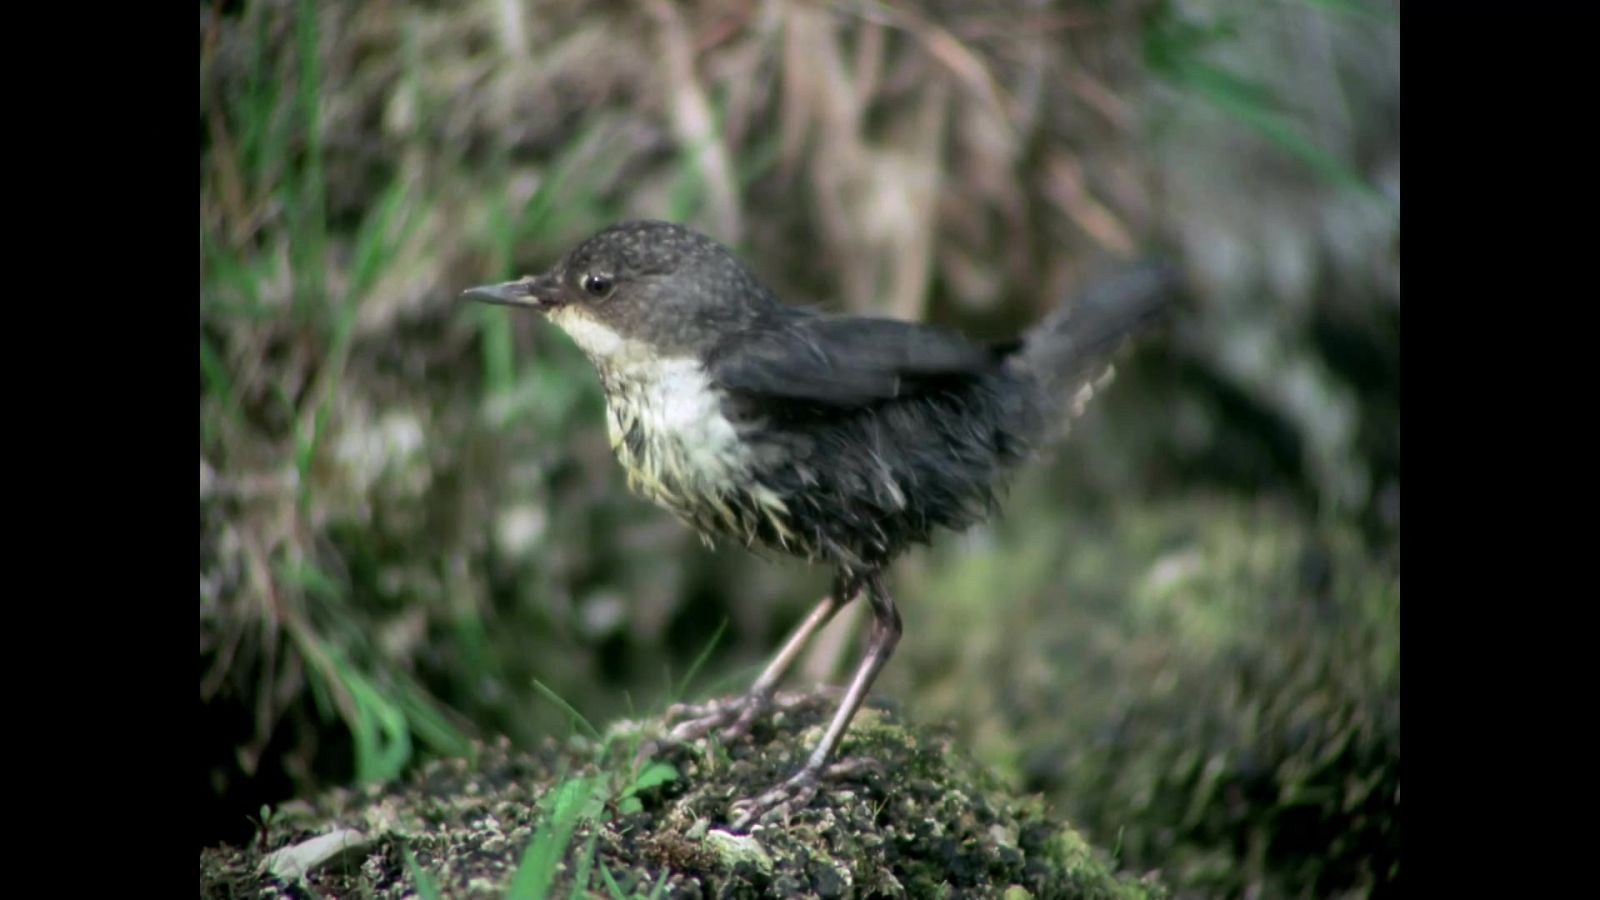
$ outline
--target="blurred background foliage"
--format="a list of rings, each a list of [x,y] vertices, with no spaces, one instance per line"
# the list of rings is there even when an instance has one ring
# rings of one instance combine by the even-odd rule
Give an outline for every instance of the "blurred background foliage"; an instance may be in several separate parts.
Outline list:
[[[571,727],[536,680],[594,720],[660,707],[699,653],[713,646],[695,692],[738,690],[826,586],[826,574],[706,549],[666,514],[626,495],[604,437],[599,389],[580,353],[533,317],[458,303],[463,287],[539,270],[588,232],[625,217],[689,222],[734,246],[785,300],[946,323],[981,337],[1009,336],[1113,263],[1157,251],[1182,262],[1191,290],[1174,324],[1135,351],[1089,418],[1013,487],[1001,520],[907,557],[892,574],[908,634],[876,693],[923,718],[951,721],[987,762],[1036,791],[1133,868],[1157,868],[1189,896],[1365,895],[1399,885],[1399,283],[1398,5],[1367,0],[1091,0],[909,3],[734,0],[611,2],[251,0],[200,4],[200,577],[201,845],[247,840],[261,805],[336,783],[391,778],[427,755],[466,753],[472,739],[503,733],[524,744]],[[801,678],[837,680],[852,662],[859,619],[846,614],[820,638]]]

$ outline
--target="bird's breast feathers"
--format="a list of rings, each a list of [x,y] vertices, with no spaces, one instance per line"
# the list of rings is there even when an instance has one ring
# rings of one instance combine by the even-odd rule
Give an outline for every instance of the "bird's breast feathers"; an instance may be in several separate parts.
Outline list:
[[[630,490],[670,510],[699,531],[709,545],[715,535],[729,536],[748,547],[770,542],[791,552],[803,552],[788,523],[789,510],[783,499],[761,482],[755,463],[755,453],[724,414],[720,396],[697,359],[690,358],[657,358],[612,371],[605,376],[608,412],[608,430],[614,452],[627,473]]]
[[[748,469],[748,454],[733,423],[724,416],[720,396],[707,377],[699,361],[692,358],[646,358],[627,367],[614,369],[605,375],[608,410],[608,428],[614,449],[625,467],[647,481],[690,490],[727,489],[743,479]]]
[[[565,331],[593,362],[601,378],[607,398],[609,438],[616,456],[628,474],[629,486],[644,497],[679,511],[717,502],[717,498],[746,486],[750,480],[751,456],[733,423],[723,414],[721,398],[698,359],[688,356],[667,356],[640,341],[625,337],[581,310],[558,309],[550,319]]]

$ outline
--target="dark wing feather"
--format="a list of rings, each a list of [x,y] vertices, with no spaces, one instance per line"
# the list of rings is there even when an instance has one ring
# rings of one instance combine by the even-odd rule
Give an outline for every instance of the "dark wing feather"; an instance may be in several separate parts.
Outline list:
[[[910,395],[937,385],[989,371],[998,363],[1000,353],[942,329],[898,320],[814,314],[792,315],[768,327],[748,330],[727,338],[709,359],[712,382],[735,393],[809,405],[850,408]]]

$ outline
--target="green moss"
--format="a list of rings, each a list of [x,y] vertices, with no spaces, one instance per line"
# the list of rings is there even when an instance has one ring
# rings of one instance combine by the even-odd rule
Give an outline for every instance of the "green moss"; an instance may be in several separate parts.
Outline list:
[[[272,821],[264,846],[216,848],[201,853],[202,897],[284,895],[290,887],[255,873],[262,855],[343,827],[366,828],[371,841],[361,859],[306,875],[309,887],[338,896],[402,897],[415,890],[420,870],[448,896],[503,890],[546,821],[540,808],[569,801],[574,787],[602,786],[591,802],[578,797],[583,812],[552,875],[552,890],[565,896],[579,870],[591,879],[579,887],[599,897],[605,872],[622,885],[652,885],[664,878],[669,896],[946,896],[978,894],[1049,898],[1163,897],[1161,885],[1120,875],[1069,826],[1049,815],[1042,801],[1005,790],[997,777],[953,748],[948,735],[905,724],[883,708],[865,708],[843,742],[844,756],[873,763],[858,775],[826,784],[814,802],[782,822],[763,823],[746,835],[731,835],[725,827],[731,802],[764,790],[794,771],[837,702],[817,695],[781,695],[773,717],[721,756],[705,746],[667,745],[654,755],[680,774],[631,793],[641,802],[630,814],[610,802],[633,780],[632,770],[596,766],[618,748],[587,740],[545,745],[538,753],[513,753],[505,743],[480,749],[477,765],[454,759],[429,764],[402,786],[330,794]],[[650,720],[613,729],[611,734],[663,735],[665,722]]]
[[[962,723],[958,735],[981,758],[1016,782],[1044,791],[1097,841],[1134,868],[1159,867],[1172,884],[1208,894],[1235,895],[1249,890],[1314,895],[1392,885],[1397,879],[1399,811],[1398,561],[1368,549],[1356,531],[1330,523],[1312,525],[1279,508],[1198,497],[1168,504],[1123,506],[1108,516],[1010,533],[981,559],[941,552],[902,574],[900,593],[929,613],[906,621],[909,637],[883,681],[885,691],[921,687],[919,710]],[[1039,545],[1064,548],[1046,568],[1034,562]]]

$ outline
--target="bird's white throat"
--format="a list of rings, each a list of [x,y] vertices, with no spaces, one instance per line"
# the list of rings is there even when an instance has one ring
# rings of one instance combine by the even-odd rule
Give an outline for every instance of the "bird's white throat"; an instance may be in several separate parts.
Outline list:
[[[722,495],[748,480],[750,458],[733,424],[723,415],[721,399],[700,362],[691,356],[664,357],[652,347],[622,335],[587,314],[569,307],[552,310],[549,319],[570,336],[595,365],[606,388],[609,437],[616,455],[629,474],[630,486],[651,500],[678,507],[691,497],[709,498]]]

